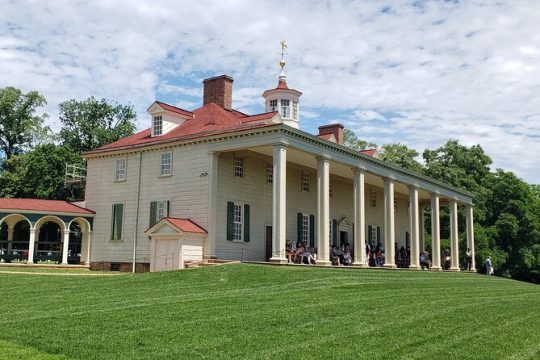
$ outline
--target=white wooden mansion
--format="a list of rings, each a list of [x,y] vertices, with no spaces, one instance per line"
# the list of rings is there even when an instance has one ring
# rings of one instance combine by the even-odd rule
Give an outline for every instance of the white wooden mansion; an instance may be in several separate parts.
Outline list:
[[[395,248],[410,248],[410,268],[419,269],[419,254],[424,248],[424,208],[431,208],[432,254],[433,269],[441,269],[439,206],[448,206],[450,211],[452,270],[458,270],[458,206],[465,206],[467,244],[474,252],[472,195],[465,191],[381,161],[368,152],[358,152],[343,146],[343,125],[335,124],[320,127],[317,136],[300,130],[300,92],[289,88],[282,71],[277,87],[263,92],[266,113],[250,115],[232,109],[232,78],[224,75],[204,80],[204,106],[188,111],[157,101],[148,108],[150,128],[131,136],[84,154],[87,164],[86,198],[85,207],[95,213],[82,241],[86,251],[80,260],[93,268],[152,271],[182,268],[184,261],[209,258],[286,263],[285,240],[308,243],[317,249],[317,264],[329,264],[329,243],[351,243],[355,266],[366,266],[365,243],[381,244],[386,251],[385,267],[396,268]],[[11,209],[0,209],[0,213],[11,213]]]

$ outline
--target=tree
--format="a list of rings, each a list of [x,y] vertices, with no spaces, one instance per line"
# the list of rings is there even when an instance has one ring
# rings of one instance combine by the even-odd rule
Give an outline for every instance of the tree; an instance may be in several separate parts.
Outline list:
[[[14,155],[22,153],[25,149],[30,147],[34,141],[38,141],[40,137],[47,133],[47,128],[43,127],[43,122],[46,114],[40,116],[35,114],[36,109],[46,104],[45,98],[36,91],[31,91],[25,94],[20,90],[13,87],[7,87],[0,90],[0,149],[5,155],[6,159],[10,159]]]
[[[74,150],[78,152],[82,152],[91,150],[133,134],[135,129],[135,125],[134,120],[136,116],[132,106],[127,106],[108,101],[104,99],[98,100],[92,96],[86,100],[78,101],[73,99],[64,102],[59,105],[59,113],[60,119],[63,125],[59,135],[63,144],[69,146]]]
[[[37,145],[34,149],[24,154],[16,155],[5,161],[3,170],[0,174],[0,197],[36,198],[43,199],[74,200],[82,198],[83,191],[82,187],[76,187],[73,192],[64,185],[65,164],[68,163],[72,164],[83,165],[81,157],[69,147],[65,146],[58,146],[54,144]]]
[[[377,144],[363,140],[358,139],[356,135],[352,130],[348,129],[344,129],[344,141],[343,145],[355,150],[359,151],[368,149],[377,148]]]
[[[382,150],[379,154],[379,159],[391,163],[400,167],[420,173],[423,171],[423,166],[415,158],[419,155],[417,151],[409,148],[405,145],[400,143],[392,143],[383,145]]]

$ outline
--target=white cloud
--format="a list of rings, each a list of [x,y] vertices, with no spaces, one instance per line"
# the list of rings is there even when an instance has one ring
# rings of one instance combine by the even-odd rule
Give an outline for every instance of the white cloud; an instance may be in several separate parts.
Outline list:
[[[141,127],[147,125],[145,110],[158,94],[174,97],[173,103],[198,107],[193,98],[201,96],[201,89],[196,87],[204,77],[227,73],[235,78],[234,104],[242,111],[263,112],[262,90],[276,86],[278,40],[288,39],[287,73],[289,85],[303,92],[301,108],[309,129],[325,114],[330,114],[326,120],[341,118],[363,138],[380,143],[397,140],[422,151],[425,146],[438,146],[451,137],[468,144],[481,144],[494,159],[495,165],[513,171],[530,181],[540,183],[540,158],[525,155],[540,152],[540,37],[537,24],[540,17],[540,3],[534,0],[505,2],[480,1],[452,2],[375,1],[289,2],[286,11],[279,11],[274,1],[251,2],[247,1],[221,2],[133,1],[63,1],[45,2],[0,0],[0,86],[15,86],[27,90],[38,90],[46,96],[53,126],[58,103],[69,98],[84,98],[93,95],[133,104],[139,114]]]

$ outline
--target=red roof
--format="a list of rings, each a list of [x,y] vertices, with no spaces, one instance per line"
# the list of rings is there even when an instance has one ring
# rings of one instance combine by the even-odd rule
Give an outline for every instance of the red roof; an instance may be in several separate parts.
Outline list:
[[[119,140],[101,147],[88,153],[98,152],[107,150],[150,144],[170,140],[177,140],[214,135],[245,129],[266,126],[270,125],[263,123],[253,124],[253,122],[260,121],[269,120],[277,114],[277,112],[264,113],[250,116],[235,110],[226,110],[212,102],[193,111],[190,119],[179,125],[167,133],[160,136],[151,137],[151,129],[147,129],[128,137]],[[163,103],[158,103],[163,107]]]
[[[13,198],[0,198],[0,210],[24,210],[37,211],[47,213],[63,213],[86,214],[95,214],[95,212],[72,204],[67,201],[57,200],[27,199]]]
[[[372,157],[376,155],[377,149],[367,149],[365,150],[361,150],[360,153],[367,155]]]
[[[201,227],[194,222],[189,219],[167,217],[162,219],[158,223],[165,221],[171,224],[183,232],[206,234],[206,230]],[[147,231],[156,226],[156,224],[149,229]]]
[[[325,134],[317,135],[321,138],[328,141],[332,141],[335,142],[336,139],[335,138],[334,134],[330,133],[329,134]]]
[[[166,110],[177,113],[183,115],[188,116],[192,116],[193,114],[192,112],[173,106],[159,101],[155,101],[159,106]]]
[[[277,89],[287,89],[287,90],[289,89],[285,80],[279,80],[278,84]]]

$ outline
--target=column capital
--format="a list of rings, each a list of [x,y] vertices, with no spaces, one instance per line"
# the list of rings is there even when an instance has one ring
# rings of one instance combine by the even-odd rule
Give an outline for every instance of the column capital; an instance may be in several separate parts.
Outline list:
[[[415,183],[416,184],[409,184],[406,186],[410,189],[408,190],[414,190],[414,189],[418,190],[420,189],[419,185]]]
[[[355,173],[357,172],[364,173],[366,172],[366,168],[363,166],[354,166],[352,168],[351,166],[351,170]]]
[[[392,175],[390,175],[386,177],[382,177],[382,178],[384,182],[388,182],[392,183],[395,182],[396,178]]]
[[[217,151],[210,151],[209,150],[208,155],[219,156],[222,154],[221,152]]]
[[[326,155],[321,155],[319,156],[315,156],[316,160],[321,161],[330,161],[332,158]]]
[[[284,141],[278,141],[280,142],[273,143],[272,146],[273,148],[277,148],[281,149],[282,148],[286,149],[289,145],[290,144]]]

